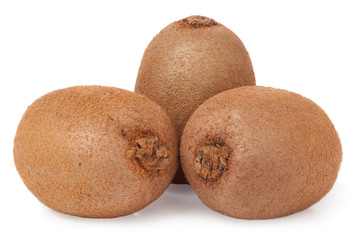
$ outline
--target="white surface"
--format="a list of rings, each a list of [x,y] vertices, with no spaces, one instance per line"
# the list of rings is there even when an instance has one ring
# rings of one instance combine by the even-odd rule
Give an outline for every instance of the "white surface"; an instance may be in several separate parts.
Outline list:
[[[335,239],[345,235],[349,239],[356,239],[357,189],[356,118],[357,20],[356,8],[353,1],[267,1],[141,1],[35,1],[1,0],[0,5],[0,65],[1,97],[0,152],[0,201],[1,224],[0,239],[36,239],[152,239],[208,239],[212,238],[257,239]],[[342,141],[344,153],[343,162],[337,182],[331,192],[318,203],[307,210],[291,216],[278,219],[261,221],[249,221],[230,218],[214,212],[203,205],[189,186],[171,186],[161,198],[143,210],[130,216],[114,219],[100,220],[86,219],[59,214],[42,205],[25,187],[15,169],[12,155],[13,139],[22,114],[34,100],[52,90],[77,85],[108,85],[133,90],[137,72],[143,52],[150,41],[161,29],[170,23],[193,14],[208,15],[232,30],[242,39],[251,56],[258,85],[269,86],[291,90],[312,99],[324,109],[333,121]]]

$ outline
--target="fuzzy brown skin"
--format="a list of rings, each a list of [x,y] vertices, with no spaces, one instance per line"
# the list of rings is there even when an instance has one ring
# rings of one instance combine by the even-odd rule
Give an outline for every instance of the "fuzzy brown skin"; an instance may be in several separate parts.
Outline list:
[[[200,16],[192,16],[170,24],[164,28],[149,44],[142,59],[135,87],[135,91],[148,97],[162,106],[173,120],[178,138],[180,140],[183,129],[187,121],[195,109],[208,98],[228,89],[249,85],[255,85],[255,78],[250,58],[248,53],[240,39],[231,30],[209,18]],[[173,183],[186,183],[181,167],[174,179]]]
[[[185,127],[181,141],[181,163],[187,179],[201,200],[210,208],[223,214],[237,218],[250,219],[267,219],[285,216],[305,209],[317,202],[331,189],[337,177],[342,157],[342,149],[338,135],[331,121],[321,108],[312,101],[297,94],[283,90],[263,87],[242,87],[221,93],[204,102],[193,114]],[[224,154],[211,146],[227,149]],[[219,166],[207,169],[207,161],[213,166]],[[201,151],[205,147],[212,150]],[[216,169],[220,169],[219,176]],[[214,149],[217,153],[212,155]]]
[[[105,218],[121,216],[133,213],[145,207],[159,197],[169,185],[178,167],[177,148],[177,141],[172,121],[159,106],[144,96],[117,88],[94,86],[78,86],[55,91],[44,96],[35,101],[26,111],[18,127],[14,143],[14,156],[16,167],[26,186],[42,203],[57,211],[77,216],[97,218]]]

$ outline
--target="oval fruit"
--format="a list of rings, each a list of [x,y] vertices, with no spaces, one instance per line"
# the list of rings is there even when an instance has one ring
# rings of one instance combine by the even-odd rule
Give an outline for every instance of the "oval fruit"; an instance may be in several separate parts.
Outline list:
[[[135,91],[148,97],[164,108],[173,121],[178,139],[180,139],[184,126],[195,109],[208,98],[228,89],[249,85],[255,85],[255,78],[250,58],[248,53],[240,39],[230,30],[221,24],[209,18],[200,16],[192,16],[170,24],[155,36],[146,49],[142,59],[135,87]],[[180,168],[172,183],[186,183],[185,178]]]
[[[342,149],[338,135],[332,123],[323,110],[312,101],[297,94],[283,90],[263,87],[241,87],[221,93],[204,102],[193,114],[185,127],[181,141],[181,161],[184,172],[189,182],[202,201],[210,208],[223,214],[237,218],[252,219],[263,219],[281,217],[303,210],[320,200],[332,187],[337,177],[342,157]]]
[[[90,86],[78,86],[55,91],[48,94],[38,99],[27,109],[18,127],[14,143],[14,156],[16,167],[23,181],[30,191],[44,204],[57,211],[77,216],[101,218],[123,216],[137,211],[145,207],[159,197],[169,185],[178,167],[177,150],[177,142],[174,128],[171,120],[159,106],[145,97],[125,90],[110,87]]]

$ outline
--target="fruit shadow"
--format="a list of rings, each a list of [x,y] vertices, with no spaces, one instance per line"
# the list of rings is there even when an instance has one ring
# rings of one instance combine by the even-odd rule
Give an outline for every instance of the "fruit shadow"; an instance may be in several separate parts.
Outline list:
[[[130,215],[123,217],[114,219],[119,222],[126,222],[130,221],[141,222],[157,221],[160,222],[164,219],[168,220],[180,218],[180,217],[185,218],[186,216],[194,214],[196,216],[202,217],[206,217],[218,214],[207,207],[200,201],[198,197],[190,186],[185,184],[171,184],[164,194],[151,204],[145,208],[140,211]]]
[[[199,199],[191,187],[191,186],[184,184],[172,184],[168,188],[163,195],[150,205],[138,212],[133,214],[133,218],[149,218],[158,217],[161,219],[162,217],[169,218],[173,216],[187,215],[188,212],[202,215],[206,215],[208,209],[210,213],[210,210]]]

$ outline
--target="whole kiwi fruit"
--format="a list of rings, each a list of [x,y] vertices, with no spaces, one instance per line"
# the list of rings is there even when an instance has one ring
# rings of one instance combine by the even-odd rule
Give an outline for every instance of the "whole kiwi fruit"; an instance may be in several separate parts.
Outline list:
[[[146,49],[141,62],[135,87],[135,91],[148,97],[164,108],[173,121],[178,139],[180,139],[184,127],[188,119],[196,108],[207,99],[225,90],[248,85],[255,85],[255,78],[249,54],[238,36],[226,27],[210,18],[201,16],[191,16],[174,22],[163,29],[155,36]],[[172,183],[187,183],[180,167]]]
[[[85,217],[102,218],[122,216],[135,212],[145,207],[159,197],[169,185],[178,167],[177,148],[177,141],[172,121],[156,103],[141,95],[117,88],[97,86],[77,86],[52,92],[36,100],[26,111],[18,127],[14,143],[14,158],[16,167],[27,188],[43,203],[56,211],[72,215]]]
[[[331,189],[337,177],[342,157],[342,150],[339,138],[333,124],[323,110],[312,101],[297,94],[288,91],[264,87],[242,87],[223,92],[204,102],[192,115],[187,124],[182,135],[180,152],[182,165],[185,175],[192,187],[204,204],[216,211],[229,216],[246,219],[267,219],[285,216],[305,209],[317,202]]]

